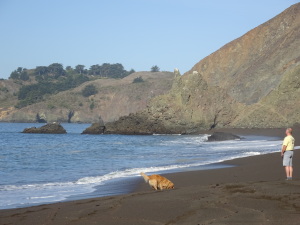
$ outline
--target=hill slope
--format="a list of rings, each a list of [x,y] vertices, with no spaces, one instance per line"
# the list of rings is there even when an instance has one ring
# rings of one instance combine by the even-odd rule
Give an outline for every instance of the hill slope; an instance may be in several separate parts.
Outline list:
[[[49,122],[55,121],[66,122],[71,115],[71,122],[83,122],[87,123],[96,122],[101,118],[104,122],[108,122],[116,120],[121,116],[128,115],[144,109],[151,98],[167,92],[171,88],[174,78],[174,74],[170,72],[159,72],[155,73],[147,72],[136,72],[122,79],[100,79],[86,82],[76,88],[53,95],[47,96],[46,100],[20,109],[13,108],[13,105],[3,105],[8,102],[4,100],[1,112],[0,121],[5,122],[35,122],[37,113],[41,118]],[[82,91],[86,86],[91,84],[94,85],[99,93],[88,97],[82,96]],[[142,77],[143,82],[133,84],[133,80],[138,77]],[[12,81],[8,80],[5,84]]]
[[[290,126],[300,121],[300,78],[300,3],[292,6],[279,15],[226,45],[220,49],[202,60],[181,77],[177,77],[169,93],[155,98],[144,111],[131,116],[122,118],[114,123],[107,124],[107,133],[194,133],[204,129],[228,127],[283,127]]]

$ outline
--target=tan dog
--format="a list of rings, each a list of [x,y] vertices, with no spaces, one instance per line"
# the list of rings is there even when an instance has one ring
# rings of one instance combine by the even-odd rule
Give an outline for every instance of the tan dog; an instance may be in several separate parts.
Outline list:
[[[141,172],[141,177],[142,175],[146,183],[148,183],[153,189],[157,190],[170,189],[174,189],[174,185],[171,181],[164,177],[159,175],[153,175],[147,176],[145,173]]]

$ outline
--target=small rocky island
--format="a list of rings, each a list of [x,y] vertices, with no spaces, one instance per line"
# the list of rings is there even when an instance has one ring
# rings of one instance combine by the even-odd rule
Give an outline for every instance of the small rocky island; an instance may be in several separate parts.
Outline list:
[[[220,141],[235,140],[240,139],[242,138],[238,136],[230,133],[220,132],[215,132],[210,136],[209,136],[207,141],[210,142]]]
[[[25,128],[22,133],[33,133],[50,134],[63,134],[67,133],[65,129],[58,123],[49,123],[39,128],[33,127],[29,128]]]
[[[105,127],[103,123],[93,123],[90,127],[86,128],[82,133],[83,134],[104,134],[105,130]]]

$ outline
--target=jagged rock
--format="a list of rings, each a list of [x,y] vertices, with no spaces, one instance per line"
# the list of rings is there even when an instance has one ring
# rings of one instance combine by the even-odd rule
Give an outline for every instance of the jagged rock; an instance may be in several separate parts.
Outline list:
[[[137,135],[141,135],[162,134],[181,134],[185,133],[185,130],[181,129],[179,129],[176,125],[176,124],[171,128],[167,128],[159,119],[153,118],[149,118],[145,115],[141,113],[142,114],[132,114],[128,116],[124,117],[122,117],[117,121],[109,123],[106,124],[106,127],[105,134],[116,134]]]
[[[47,124],[39,128],[33,127],[29,128],[25,128],[22,133],[34,133],[51,134],[63,134],[67,133],[65,129],[58,123],[50,123],[52,124]]]
[[[220,132],[215,132],[210,136],[209,136],[207,141],[209,142],[222,141],[231,140],[242,139],[238,136],[230,133]]]
[[[174,72],[175,77],[180,77],[181,76],[180,72],[178,68],[176,68],[175,67]]]
[[[82,133],[83,134],[103,134],[105,131],[105,125],[104,127],[103,123],[93,123],[90,127],[86,128]]]

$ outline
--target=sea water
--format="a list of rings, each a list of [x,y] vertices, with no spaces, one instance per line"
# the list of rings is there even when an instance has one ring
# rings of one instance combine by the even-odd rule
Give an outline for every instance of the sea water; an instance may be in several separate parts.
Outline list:
[[[208,135],[148,135],[144,136],[130,135],[83,135],[79,134],[91,124],[62,124],[67,131],[67,134],[24,134],[20,132],[25,128],[35,126],[41,126],[41,124],[0,123],[0,209],[4,209],[29,206],[66,200],[74,196],[87,196],[97,190],[97,196],[102,196],[122,193],[118,188],[113,188],[113,183],[138,177],[140,172],[151,173],[163,173],[175,171],[181,171],[193,168],[205,167],[231,159],[263,154],[279,151],[281,142],[277,137],[245,136],[244,139],[220,142],[206,142]]]

